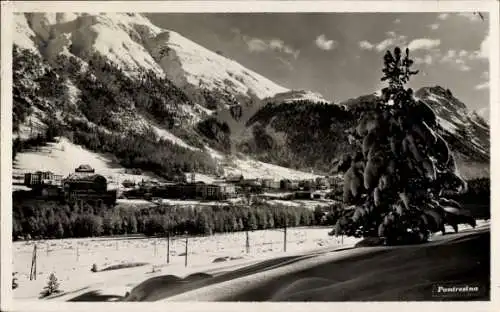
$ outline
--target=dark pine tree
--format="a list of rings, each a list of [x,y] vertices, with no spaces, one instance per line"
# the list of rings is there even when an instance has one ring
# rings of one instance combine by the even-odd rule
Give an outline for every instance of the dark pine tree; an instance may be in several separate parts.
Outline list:
[[[404,86],[418,72],[411,69],[413,62],[410,58],[408,48],[403,56],[401,48],[396,47],[393,52],[387,51],[385,55],[382,81],[386,81],[389,85],[384,88],[378,101],[363,112],[356,127],[352,131],[354,138],[351,143],[355,152],[343,157],[343,163],[339,168],[344,174],[343,200],[348,206],[343,210],[333,233],[371,237],[380,237],[380,241],[390,244],[413,241],[418,242],[427,241],[430,233],[444,230],[444,221],[452,214],[465,214],[460,206],[451,203],[443,194],[466,192],[467,185],[458,173],[455,161],[445,141],[437,132],[437,119],[432,109],[424,103],[414,98],[412,89]]]

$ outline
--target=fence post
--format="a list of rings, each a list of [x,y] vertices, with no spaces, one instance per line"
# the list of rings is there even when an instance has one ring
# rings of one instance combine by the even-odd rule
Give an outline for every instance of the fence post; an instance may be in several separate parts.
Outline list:
[[[154,243],[154,255],[156,258],[157,254],[157,241],[155,238]]]
[[[118,241],[116,241],[116,250],[120,249],[119,248],[118,245]]]
[[[246,253],[249,253],[250,247],[249,237],[249,233],[247,229],[246,232]]]
[[[30,275],[30,280],[36,279],[36,274],[37,276],[36,270],[37,246],[35,242],[34,246],[32,258],[32,261]]]
[[[46,243],[46,255],[49,256],[49,245],[50,244]]]
[[[287,218],[286,216],[284,227],[284,252],[286,252],[287,242]]]
[[[77,257],[77,263],[79,260],[79,246],[77,241],[76,253]]]
[[[188,240],[187,231],[186,233],[185,248],[185,267],[187,267],[188,253]]]
[[[170,261],[170,235],[171,234],[167,233],[167,265]]]

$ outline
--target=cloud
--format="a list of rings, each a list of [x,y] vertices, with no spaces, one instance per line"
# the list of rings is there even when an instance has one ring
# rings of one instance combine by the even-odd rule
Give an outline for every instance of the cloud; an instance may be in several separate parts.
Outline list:
[[[424,64],[430,65],[432,64],[434,60],[432,56],[429,54],[428,54],[424,56],[426,57],[416,57],[414,58],[415,62],[417,65]]]
[[[471,69],[471,67],[466,64],[459,64],[458,70],[459,69],[461,71],[470,71]]]
[[[489,81],[487,81],[482,83],[481,83],[475,86],[474,89],[477,90],[481,90],[488,89],[489,87]]]
[[[260,39],[256,38],[252,38],[246,41],[248,48],[251,52],[262,52],[268,50],[269,47],[267,43]]]
[[[451,15],[454,17],[460,17],[465,18],[472,22],[475,22],[482,21],[481,17],[477,13],[477,12],[461,12],[457,13],[452,13]],[[450,16],[450,14],[448,13],[442,13],[438,15],[438,20],[447,20]],[[484,12],[482,15],[485,16]]]
[[[490,34],[488,33],[482,42],[480,46],[480,47],[478,55],[480,58],[484,58],[488,59],[489,57],[490,39]]]
[[[364,50],[372,50],[374,47],[374,45],[369,42],[365,40],[359,42],[359,47]]]
[[[378,43],[372,43],[366,40],[361,41],[358,43],[360,48],[366,50],[371,50],[375,49],[376,51],[381,52],[386,50],[389,48],[396,46],[402,46],[406,45],[407,37],[402,35],[398,35],[393,31],[389,31],[385,34],[389,37],[385,39]]]
[[[481,43],[479,49],[475,51],[470,52],[462,50],[460,56],[464,58],[467,58],[471,60],[485,60],[489,59],[489,51],[491,38],[490,40],[490,34],[487,34]]]
[[[448,19],[449,15],[448,13],[442,13],[438,15],[438,19],[440,20],[444,20]]]
[[[427,26],[433,30],[437,30],[440,26],[440,25],[439,23],[435,23]]]
[[[468,19],[469,21],[474,22],[482,21],[482,20],[478,14],[475,13],[477,12],[462,12],[457,14],[459,15],[457,16],[463,17]]]
[[[451,49],[447,51],[447,53],[440,58],[440,63],[447,63],[457,69],[461,71],[470,71],[471,69],[470,62],[478,59],[478,51],[467,51],[463,49],[459,51]]]
[[[330,50],[335,49],[338,43],[334,40],[328,40],[324,34],[322,34],[316,38],[315,43],[317,47],[323,50]]]
[[[300,53],[300,51],[293,48],[285,43],[283,40],[275,38],[266,40],[258,38],[248,36],[243,34],[237,29],[230,30],[234,33],[244,41],[249,51],[259,53],[272,51],[279,52],[290,55],[297,59]]]
[[[411,51],[422,50],[429,50],[438,47],[441,43],[439,39],[437,39],[419,38],[414,40],[409,43],[408,47]]]
[[[457,54],[456,50],[452,49],[447,52],[447,53],[443,58],[443,60],[447,61],[448,60],[454,60],[457,55]]]
[[[402,47],[407,46],[411,51],[424,50],[429,50],[438,53],[436,49],[442,42],[438,39],[419,38],[413,40],[407,45],[407,37],[403,35],[399,35],[392,31],[386,32],[387,38],[378,43],[372,43],[366,40],[360,41],[359,45],[361,49],[370,50],[376,49],[379,52],[384,51],[391,47],[398,46]],[[421,58],[422,63],[426,63],[430,62],[428,56],[427,59]]]
[[[287,54],[292,55],[293,55],[295,59],[298,58],[300,51],[296,50],[295,50],[291,47],[287,45],[286,45],[284,41],[279,39],[273,39],[269,41],[269,44],[270,48],[276,51],[280,51]]]
[[[385,33],[390,37],[385,39],[376,45],[375,48],[378,52],[384,51],[391,47],[396,46],[400,46],[405,45],[407,38],[406,36],[400,35],[396,35],[396,33],[392,31],[388,31],[390,32]]]

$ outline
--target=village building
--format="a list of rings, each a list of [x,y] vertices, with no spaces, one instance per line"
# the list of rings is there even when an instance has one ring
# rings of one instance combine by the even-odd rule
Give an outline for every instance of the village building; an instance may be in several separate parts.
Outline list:
[[[43,171],[36,171],[38,172],[30,173],[26,173],[24,177],[24,183],[26,186],[49,185],[61,185],[62,177],[62,175],[56,175],[53,173],[49,171],[41,172]]]
[[[75,173],[86,174],[93,174],[95,173],[95,169],[91,167],[91,166],[87,164],[82,164],[84,165],[81,165],[77,168],[75,169]]]
[[[280,189],[280,181],[275,180],[271,179],[263,179],[262,182],[262,187],[266,189],[272,189],[276,190]]]

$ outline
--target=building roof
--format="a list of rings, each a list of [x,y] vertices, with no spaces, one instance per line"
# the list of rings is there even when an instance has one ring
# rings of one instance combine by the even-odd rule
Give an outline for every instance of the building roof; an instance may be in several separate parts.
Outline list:
[[[66,182],[94,182],[96,179],[100,179],[106,181],[106,179],[104,176],[97,174],[87,175],[71,174],[63,180]]]
[[[93,169],[90,165],[86,164],[83,164],[81,165],[74,170],[77,171],[94,171],[94,167]]]

